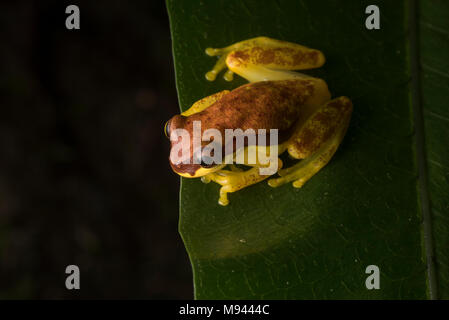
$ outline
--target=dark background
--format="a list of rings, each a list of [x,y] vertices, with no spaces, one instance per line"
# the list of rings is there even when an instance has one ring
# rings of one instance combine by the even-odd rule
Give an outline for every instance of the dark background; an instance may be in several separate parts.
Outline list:
[[[190,264],[177,228],[179,179],[168,166],[169,143],[163,133],[164,122],[178,112],[168,19],[164,1],[80,1],[68,2],[56,1],[1,1],[0,6],[0,91],[0,299],[23,298],[51,299],[56,298],[192,298],[192,284]],[[65,267],[70,264],[78,265],[81,271],[81,290],[66,290],[65,285]],[[70,4],[78,4],[81,14],[81,30],[65,29],[65,7]]]

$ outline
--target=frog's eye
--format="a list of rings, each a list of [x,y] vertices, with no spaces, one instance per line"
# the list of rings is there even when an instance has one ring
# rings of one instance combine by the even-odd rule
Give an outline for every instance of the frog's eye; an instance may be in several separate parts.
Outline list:
[[[164,132],[167,138],[170,138],[170,120],[168,120],[165,124],[164,128]]]

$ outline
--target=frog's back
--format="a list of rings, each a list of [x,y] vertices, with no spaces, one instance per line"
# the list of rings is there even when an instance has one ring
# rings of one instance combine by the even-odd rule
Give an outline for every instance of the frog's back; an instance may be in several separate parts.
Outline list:
[[[188,122],[192,122],[196,120],[202,120],[202,131],[211,128],[217,129],[222,132],[226,129],[252,129],[256,130],[261,129],[278,129],[280,133],[287,131],[300,119],[310,116],[310,111],[306,102],[314,95],[315,86],[313,80],[298,79],[290,80],[265,81],[246,84],[230,92],[206,109],[199,113],[193,115],[188,118]]]

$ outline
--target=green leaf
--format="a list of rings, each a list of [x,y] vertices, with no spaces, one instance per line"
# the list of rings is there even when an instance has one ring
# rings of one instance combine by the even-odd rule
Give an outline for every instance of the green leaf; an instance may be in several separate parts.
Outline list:
[[[352,299],[421,299],[434,297],[439,285],[439,296],[447,298],[449,293],[447,250],[449,236],[448,209],[449,160],[447,145],[441,137],[448,137],[448,109],[444,107],[448,97],[448,4],[443,1],[422,1],[423,15],[417,17],[414,1],[358,1],[274,0],[268,1],[250,0],[193,1],[167,0],[172,36],[178,94],[181,110],[185,110],[198,99],[225,89],[232,89],[246,82],[239,77],[229,84],[220,77],[212,83],[205,80],[204,75],[216,61],[204,53],[205,47],[222,47],[241,40],[262,35],[305,45],[323,51],[328,61],[321,69],[305,72],[326,79],[333,97],[345,95],[350,97],[354,104],[353,116],[344,141],[330,163],[300,189],[295,189],[290,184],[274,189],[263,182],[230,195],[230,206],[222,207],[217,204],[219,186],[212,183],[206,185],[197,179],[182,179],[180,198],[180,231],[193,266],[195,297],[199,299]],[[370,4],[378,5],[381,13],[381,30],[367,30],[365,26],[365,8]],[[380,267],[380,290],[368,290],[365,285],[366,269],[370,264]],[[436,256],[435,267],[430,259],[434,251]],[[423,62],[422,74],[418,58]]]

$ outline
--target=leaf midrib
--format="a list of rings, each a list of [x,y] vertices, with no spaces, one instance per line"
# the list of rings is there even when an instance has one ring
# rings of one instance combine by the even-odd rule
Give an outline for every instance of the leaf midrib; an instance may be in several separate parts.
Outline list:
[[[438,298],[438,289],[435,264],[434,261],[434,246],[428,184],[428,177],[425,144],[424,125],[421,84],[420,77],[419,33],[419,5],[418,0],[409,0],[409,19],[410,41],[410,69],[412,80],[412,106],[415,130],[415,136],[416,160],[418,172],[418,191],[423,220],[423,243],[427,267],[428,283],[429,297],[434,300]]]

